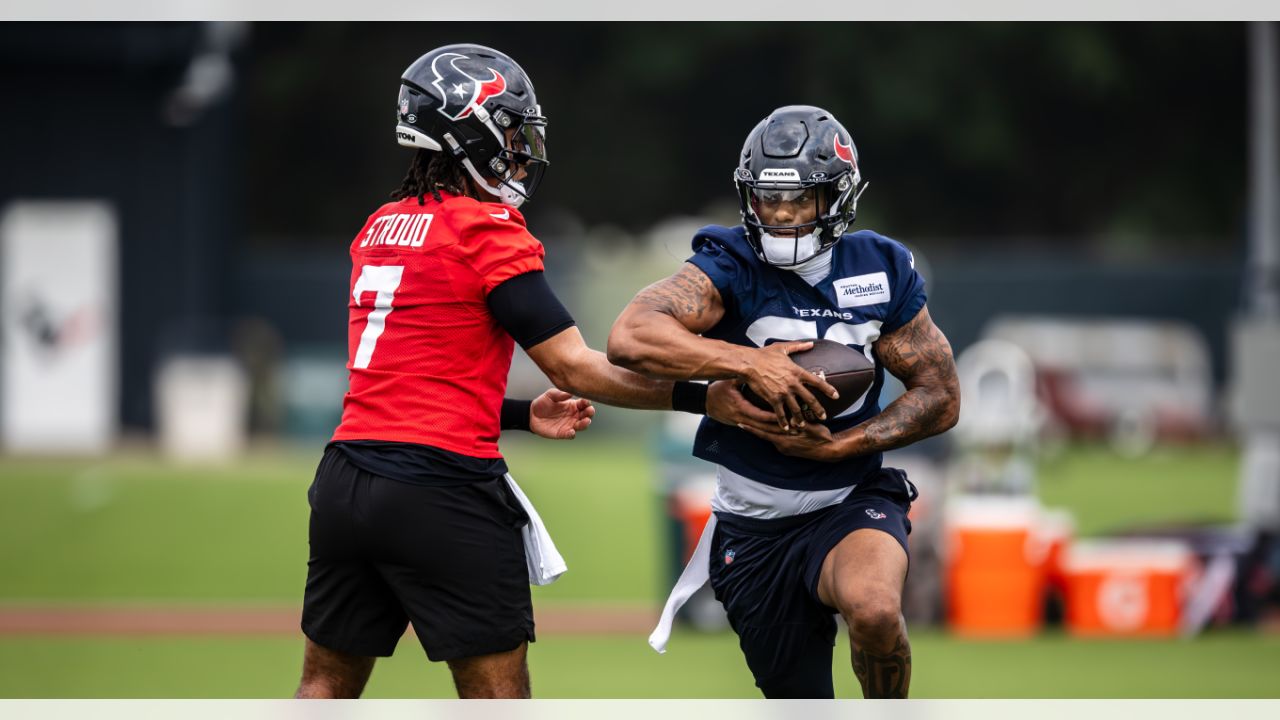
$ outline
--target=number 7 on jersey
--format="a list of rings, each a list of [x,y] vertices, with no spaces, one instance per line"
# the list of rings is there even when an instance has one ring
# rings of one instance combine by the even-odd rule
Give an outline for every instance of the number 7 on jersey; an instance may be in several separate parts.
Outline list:
[[[357,306],[361,305],[361,294],[367,292],[375,292],[374,308],[367,317],[366,326],[361,335],[360,342],[352,364],[352,368],[368,368],[378,340],[384,330],[387,317],[393,309],[392,304],[394,295],[400,284],[404,266],[378,266],[366,265],[361,268],[361,274],[351,292]]]

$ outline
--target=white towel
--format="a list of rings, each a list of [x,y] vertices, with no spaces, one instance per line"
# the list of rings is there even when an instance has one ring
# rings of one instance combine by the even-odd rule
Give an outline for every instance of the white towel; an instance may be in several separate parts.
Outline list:
[[[716,516],[712,514],[706,524],[695,549],[689,561],[671,592],[663,609],[659,622],[649,637],[648,642],[658,653],[665,653],[676,613],[685,602],[709,580],[710,551],[711,541],[716,523]]]
[[[529,581],[533,585],[543,586],[552,583],[567,570],[567,565],[555,546],[539,515],[526,495],[520,488],[510,474],[506,474],[505,478],[509,486],[529,517],[529,523],[521,530],[524,543]]]

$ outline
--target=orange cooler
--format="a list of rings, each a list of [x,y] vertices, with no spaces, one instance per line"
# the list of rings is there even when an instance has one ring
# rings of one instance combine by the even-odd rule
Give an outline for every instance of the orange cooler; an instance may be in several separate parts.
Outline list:
[[[669,512],[679,523],[681,528],[682,550],[682,564],[688,562],[694,551],[712,512],[711,497],[714,491],[714,475],[709,486],[706,482],[690,484],[677,489],[670,498]]]
[[[1172,636],[1178,633],[1182,615],[1181,609],[1187,586],[1197,571],[1197,562],[1188,545],[1178,541],[1111,540],[1078,542],[1068,550],[1065,565],[1067,583],[1066,612],[1067,629],[1076,636]]]
[[[1043,621],[1046,545],[1038,534],[1040,508],[1034,499],[984,496],[956,496],[947,501],[944,543],[947,619],[951,631],[961,635],[979,637],[1026,637],[1038,631]]]

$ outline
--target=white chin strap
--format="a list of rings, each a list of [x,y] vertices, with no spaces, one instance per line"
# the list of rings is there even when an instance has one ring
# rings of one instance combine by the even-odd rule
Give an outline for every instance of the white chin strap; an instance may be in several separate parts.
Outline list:
[[[817,235],[812,232],[798,238],[776,237],[762,232],[761,243],[766,260],[774,264],[790,265],[798,260],[799,264],[782,268],[796,273],[809,284],[813,285],[819,282],[829,274],[832,263],[832,254],[829,248],[819,253],[819,241]]]
[[[500,181],[499,186],[495,187],[489,184],[487,180],[479,173],[469,158],[461,160],[463,165],[474,180],[477,186],[486,192],[498,198],[502,203],[518,209],[526,199],[524,194],[525,189],[522,183],[514,180]]]

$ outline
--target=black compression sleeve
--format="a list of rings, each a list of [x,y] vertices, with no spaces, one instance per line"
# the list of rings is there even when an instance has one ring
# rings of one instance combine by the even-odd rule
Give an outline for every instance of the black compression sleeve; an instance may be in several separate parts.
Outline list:
[[[565,309],[547,283],[543,272],[535,271],[522,274],[509,279],[499,285],[490,292],[487,299],[488,307],[501,326],[526,350],[576,324],[569,312]]]
[[[509,398],[504,398],[501,409],[500,420],[500,429],[505,430],[522,430],[529,431],[531,424],[531,400],[520,400]]]

